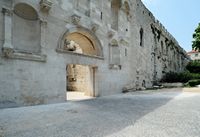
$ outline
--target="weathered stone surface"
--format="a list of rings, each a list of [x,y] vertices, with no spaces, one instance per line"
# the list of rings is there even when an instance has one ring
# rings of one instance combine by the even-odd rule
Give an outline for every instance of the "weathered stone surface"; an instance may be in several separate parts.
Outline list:
[[[125,85],[135,85],[136,89],[152,87],[166,72],[173,71],[177,72],[182,71],[187,61],[187,57],[184,50],[180,47],[178,43],[158,21],[154,17],[148,9],[143,5],[141,1],[134,0],[124,1],[114,0],[110,1],[94,0],[54,0],[48,12],[41,11],[40,0],[0,0],[0,9],[7,6],[12,14],[0,14],[0,48],[9,47],[14,51],[6,57],[1,49],[0,70],[0,102],[10,102],[14,103],[18,106],[34,104],[64,102],[66,99],[66,67],[70,64],[76,64],[92,66],[96,67],[94,87],[96,96],[101,96],[120,93]],[[35,18],[22,18],[15,13],[15,6],[22,3],[28,5],[26,10],[32,11]],[[63,49],[65,38],[73,40],[81,46],[84,53],[77,53]],[[19,29],[21,24],[25,24],[24,28],[29,29]],[[114,40],[117,45],[110,47]],[[77,18],[73,19],[75,14]],[[74,38],[78,36],[81,38]]]

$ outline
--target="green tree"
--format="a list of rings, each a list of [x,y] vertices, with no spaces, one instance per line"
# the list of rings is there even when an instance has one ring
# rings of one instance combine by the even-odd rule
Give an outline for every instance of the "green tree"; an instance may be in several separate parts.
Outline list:
[[[197,29],[196,27],[195,31],[193,35],[192,48],[195,50],[200,51],[200,24],[199,22]]]

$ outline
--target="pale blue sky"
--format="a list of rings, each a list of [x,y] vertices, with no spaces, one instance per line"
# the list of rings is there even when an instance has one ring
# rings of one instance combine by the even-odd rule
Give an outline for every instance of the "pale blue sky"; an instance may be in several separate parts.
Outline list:
[[[176,38],[182,48],[183,47],[186,51],[190,51],[192,49],[191,47],[192,35],[195,29],[200,21],[200,0],[142,0],[146,6],[154,15],[165,27],[172,35]]]

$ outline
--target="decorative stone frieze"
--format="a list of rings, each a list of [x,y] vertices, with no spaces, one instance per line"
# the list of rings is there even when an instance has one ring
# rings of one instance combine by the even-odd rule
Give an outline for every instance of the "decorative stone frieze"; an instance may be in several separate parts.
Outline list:
[[[122,37],[119,38],[119,42],[120,44],[125,46],[129,46],[129,42],[127,38],[122,36]]]
[[[4,7],[2,8],[2,12],[4,15],[11,16],[12,16],[13,12],[10,8],[6,7]]]
[[[7,58],[11,58],[9,57],[13,56],[14,50],[11,48],[5,47],[4,46],[2,50],[3,52],[3,56]]]
[[[94,22],[91,26],[91,31],[95,33],[98,29],[99,27],[99,25],[95,23]]]
[[[79,25],[81,18],[81,17],[75,14],[71,16],[72,22],[74,25]]]
[[[42,26],[46,26],[47,24],[47,20],[41,19],[40,18],[40,23]]]
[[[108,34],[108,38],[113,38],[114,34],[115,36],[115,31],[111,30],[109,30],[107,34]]]
[[[47,12],[51,9],[52,5],[52,4],[51,0],[41,0],[40,3],[40,7],[42,11],[46,11]]]

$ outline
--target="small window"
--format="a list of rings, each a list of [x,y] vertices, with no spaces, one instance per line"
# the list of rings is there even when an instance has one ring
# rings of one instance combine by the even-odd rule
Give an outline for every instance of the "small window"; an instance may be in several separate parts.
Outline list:
[[[166,49],[166,55],[170,54],[169,53],[169,46],[167,46]]]
[[[198,57],[198,54],[195,54],[195,57]]]
[[[125,56],[127,56],[127,49],[125,47]]]
[[[143,28],[141,28],[140,31],[140,46],[143,46]]]
[[[161,41],[161,49],[163,55],[164,52],[163,41]]]
[[[100,18],[102,21],[103,17],[103,12],[101,12]]]

